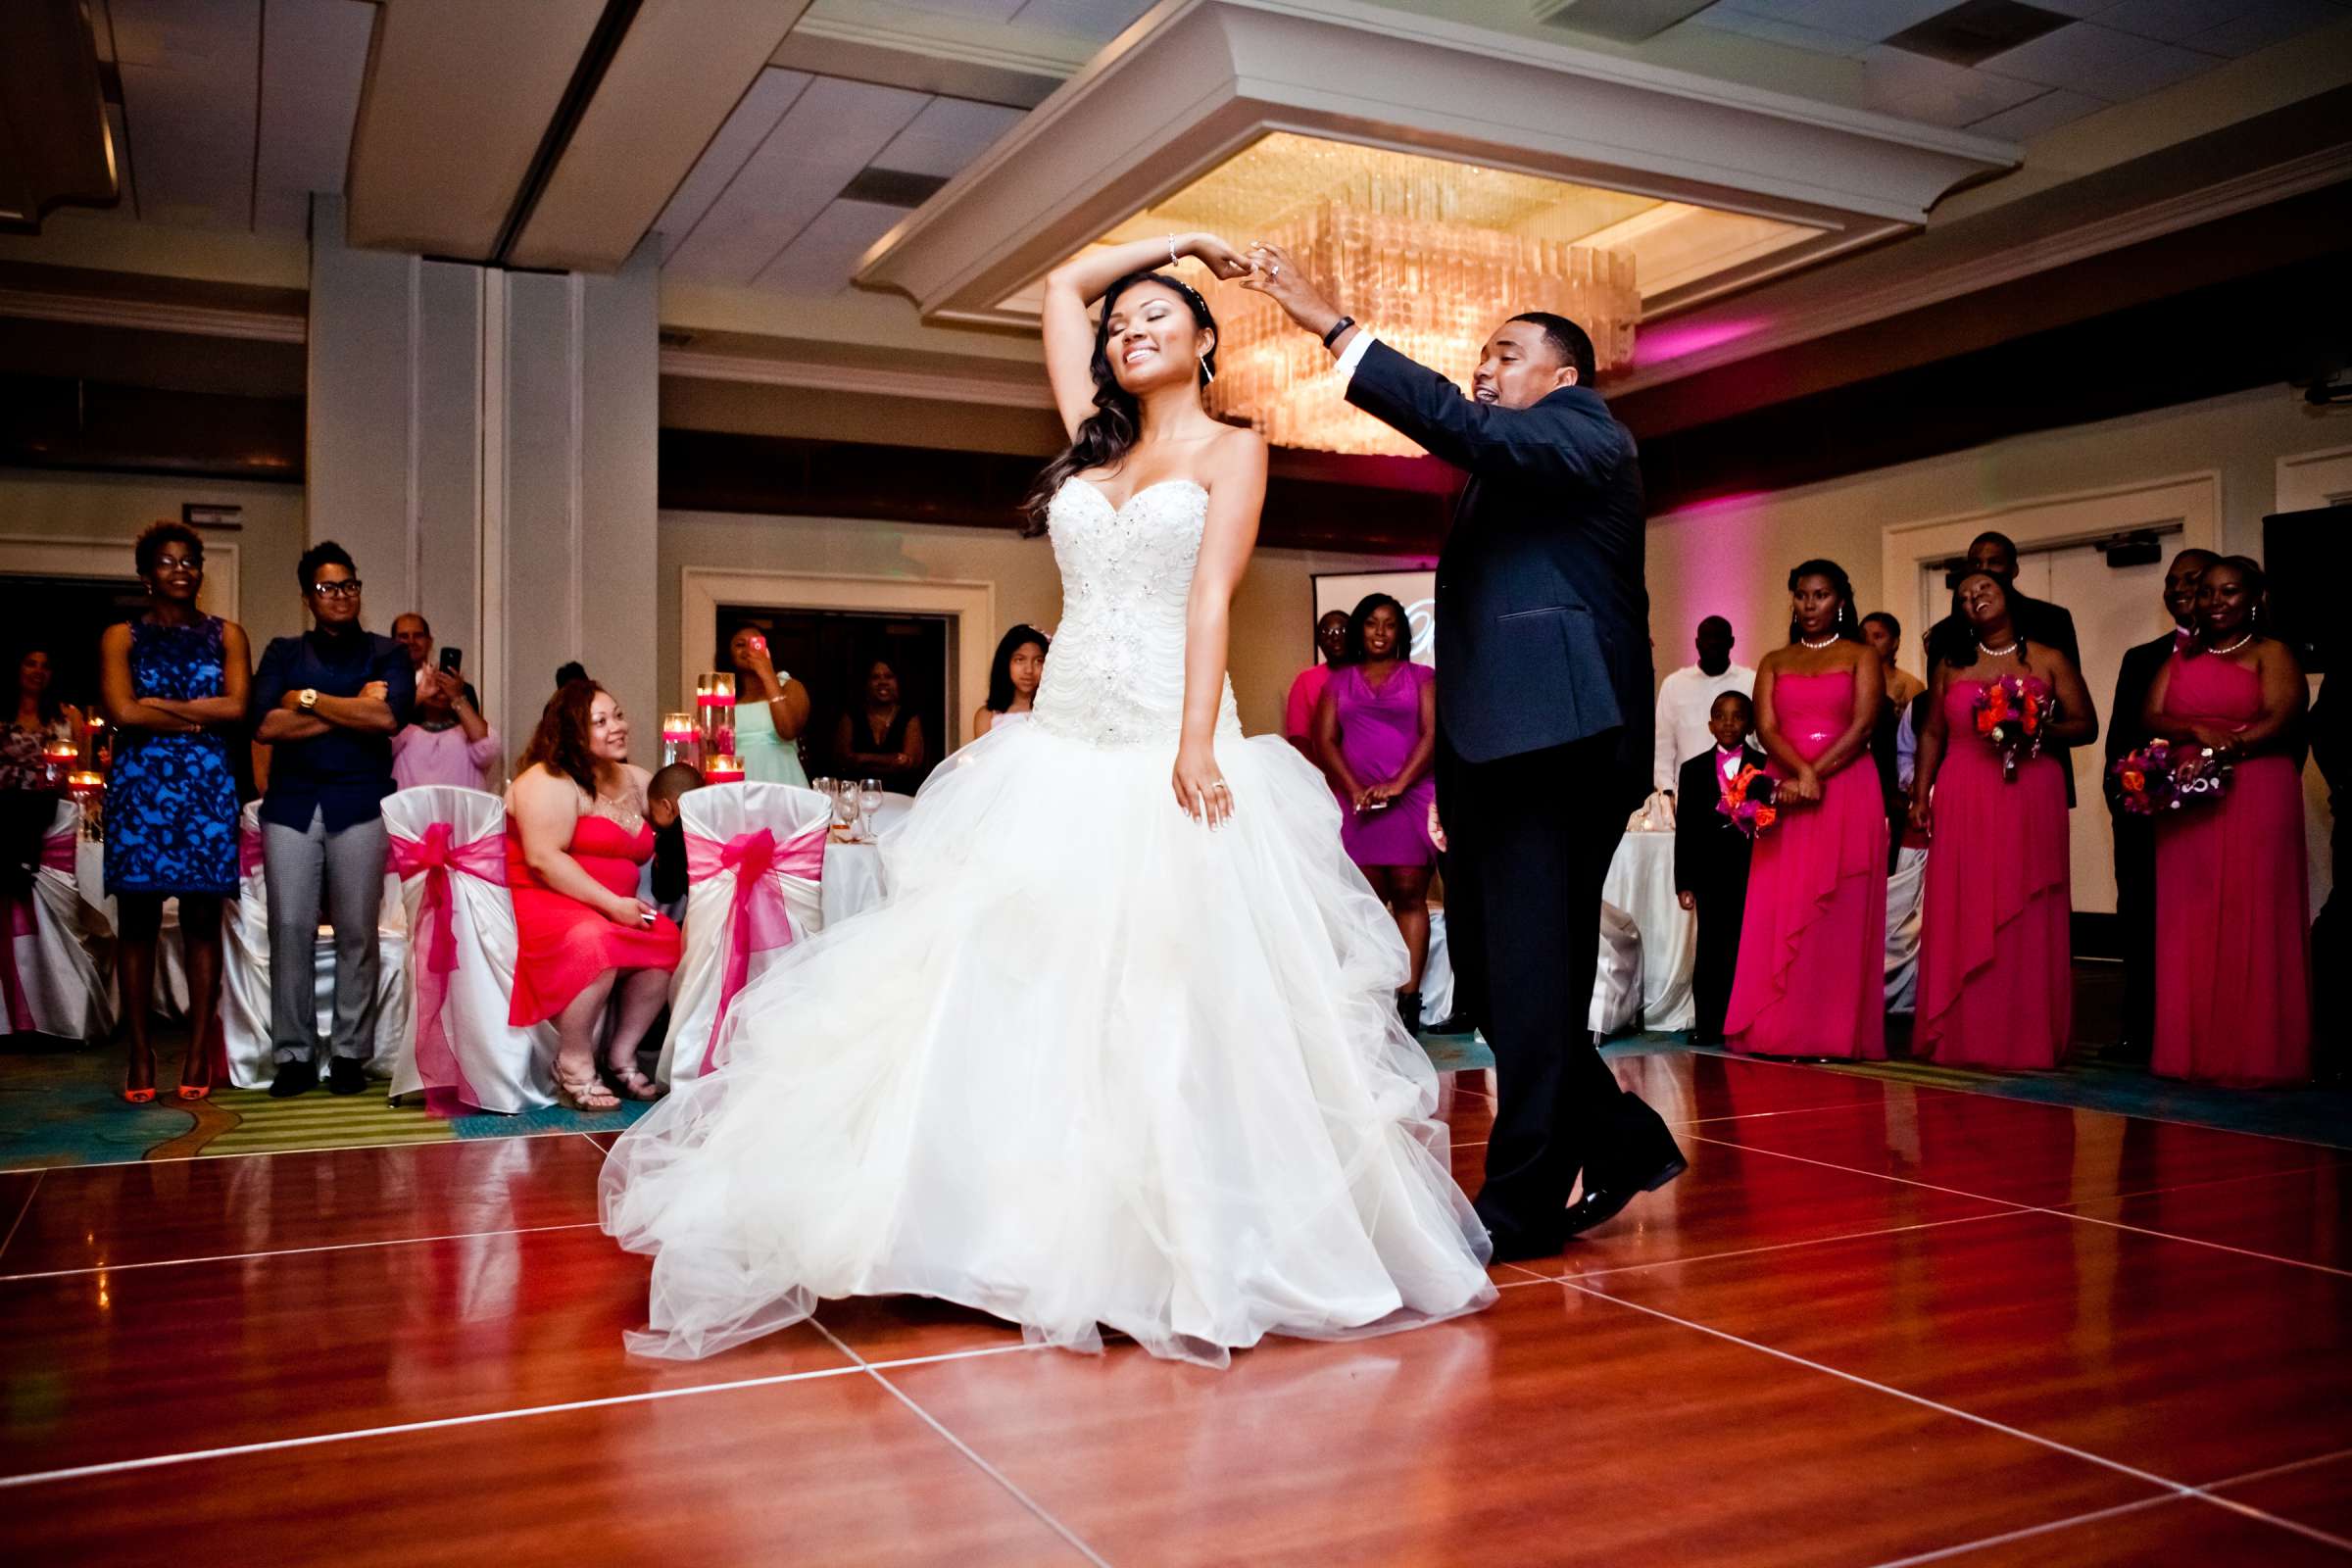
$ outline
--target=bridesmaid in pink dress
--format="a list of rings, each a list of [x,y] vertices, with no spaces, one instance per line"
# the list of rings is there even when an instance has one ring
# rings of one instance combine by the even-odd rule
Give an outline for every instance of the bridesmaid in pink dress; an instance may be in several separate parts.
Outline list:
[[[2197,593],[2197,648],[2172,659],[2152,682],[2145,709],[2149,731],[2178,743],[2209,747],[2235,765],[2221,801],[2165,814],[2157,823],[2157,989],[2153,1069],[2161,1075],[2244,1086],[2293,1084],[2310,1078],[2312,1034],[2307,875],[2300,767],[2301,730],[2307,700],[2306,678],[2291,648],[2261,630],[2264,575],[2248,558],[2230,557],[2207,568]]]
[[[1885,800],[1866,746],[1885,697],[1882,664],[1861,637],[1849,580],[1835,563],[1816,560],[1799,564],[1788,577],[1793,609],[1789,644],[1767,655],[1758,668],[1754,697],[1757,730],[1778,785],[1778,820],[1757,838],[1752,858],[1739,960],[1725,1026],[1730,1049],[1759,1054],[1884,1058],[1884,976],[1887,825]]]
[[[1982,693],[2006,677],[2017,676],[2056,697],[2058,712],[2041,731],[2045,746],[2086,747],[2098,734],[2093,703],[2074,663],[2055,649],[2030,644],[2014,630],[2006,587],[1990,574],[1974,573],[1957,584],[1954,607],[1974,634],[1969,664],[1939,662],[1933,673],[1930,715],[1920,738],[1910,811],[1913,826],[1932,835],[1927,869],[1914,1054],[1945,1062],[2003,1068],[2052,1069],[2062,1061],[2072,1033],[2070,842],[2064,762],[2047,752],[2021,765],[2014,780],[2006,780],[1999,751],[1975,732],[1975,708]]]

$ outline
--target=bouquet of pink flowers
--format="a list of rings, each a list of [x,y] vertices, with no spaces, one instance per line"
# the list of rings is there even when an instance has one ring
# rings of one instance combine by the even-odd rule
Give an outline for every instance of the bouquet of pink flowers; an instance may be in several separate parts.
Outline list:
[[[2056,710],[2056,702],[2047,684],[2035,678],[2011,674],[1984,686],[1975,703],[1975,726],[1979,735],[1995,747],[2001,757],[2004,782],[2015,783],[2020,766],[2039,755],[2044,729]]]
[[[2227,788],[2233,764],[2207,747],[2179,746],[2160,738],[2118,760],[2111,769],[2125,810],[2147,816],[2218,800]]]
[[[1726,780],[1715,808],[1752,841],[1777,820],[1777,810],[1773,803],[1777,782],[1771,775],[1752,765],[1742,765],[1739,773]]]

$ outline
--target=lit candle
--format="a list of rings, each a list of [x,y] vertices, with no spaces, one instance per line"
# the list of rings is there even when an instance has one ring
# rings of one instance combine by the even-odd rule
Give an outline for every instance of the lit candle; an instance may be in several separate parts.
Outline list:
[[[691,764],[696,760],[699,732],[692,712],[676,711],[663,715],[661,730],[662,766],[683,762]]]
[[[710,756],[703,770],[707,784],[717,784],[743,781],[745,776],[744,765],[739,758],[731,754],[720,753]]]
[[[730,672],[710,672],[698,677],[697,698],[701,755],[707,759],[731,756],[735,753],[735,676]]]

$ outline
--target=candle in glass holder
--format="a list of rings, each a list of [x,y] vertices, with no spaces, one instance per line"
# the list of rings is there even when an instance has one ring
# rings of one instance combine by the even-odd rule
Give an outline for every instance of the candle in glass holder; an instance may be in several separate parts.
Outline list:
[[[42,755],[47,783],[54,788],[67,783],[71,774],[78,768],[80,754],[79,747],[71,739],[52,738],[45,746]]]
[[[662,761],[663,766],[681,762],[693,765],[699,760],[699,731],[692,713],[684,711],[665,713],[661,726]]]
[[[699,676],[697,684],[697,714],[701,736],[701,752],[706,758],[732,757],[735,751],[735,676],[730,672],[713,672]]]
[[[731,754],[720,753],[709,756],[703,768],[703,774],[707,784],[717,784],[743,781],[746,775],[741,759]]]

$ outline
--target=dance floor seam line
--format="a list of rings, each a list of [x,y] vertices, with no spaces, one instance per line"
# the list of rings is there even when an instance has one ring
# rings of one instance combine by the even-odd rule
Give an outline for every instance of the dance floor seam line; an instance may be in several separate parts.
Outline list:
[[[2069,1111],[2088,1110],[2101,1114],[2209,1132],[2221,1132],[2327,1151],[2340,1157],[2352,1153],[2352,1147],[2279,1133],[2233,1127],[2221,1127],[2209,1122],[2154,1115],[2135,1110],[2128,1112],[2002,1094],[1993,1088],[1948,1084],[1927,1085],[1899,1085],[1896,1080],[1878,1078],[1880,1082],[1924,1092],[1969,1096],[2011,1104],[2034,1105]],[[1692,1054],[1795,1070],[1844,1076],[1836,1066],[1778,1060],[1765,1056],[1746,1055],[1715,1047],[1688,1047]],[[1886,1065],[1884,1061],[1861,1063],[1865,1065]]]
[[[2233,1176],[2213,1178],[2077,1200],[2063,1206],[2067,1212],[2085,1204],[2117,1202],[2235,1184],[2278,1180],[2335,1169],[2342,1161],[2326,1161],[2275,1171],[2258,1171]]]
[[[410,1237],[396,1237],[358,1242],[262,1250],[233,1253],[149,1259],[19,1273],[0,1273],[0,1285],[105,1273],[333,1252],[595,1228],[600,1221],[583,1221]]]
[[[39,1164],[0,1168],[0,1175],[35,1173],[54,1169],[90,1170],[175,1163],[285,1157],[378,1150],[459,1150],[474,1147],[485,1140],[460,1138],[394,1141],[255,1150],[227,1150],[217,1152],[202,1152],[169,1160],[158,1160],[145,1155],[114,1160],[74,1160],[60,1164]],[[552,1128],[541,1131],[499,1135],[505,1138],[519,1139],[559,1138],[579,1135],[576,1129]]]
[[[1041,1348],[1024,1343],[984,1347],[871,1363],[862,1362],[716,1383],[659,1389],[575,1400],[477,1412],[159,1454],[0,1476],[0,1491],[262,1453],[580,1411],[661,1401],[852,1376],[858,1373],[1029,1351]]]
[[[1582,1286],[1572,1278],[1558,1283],[1580,1293],[1901,1400],[2044,1447],[2183,1496],[2206,1496],[2202,1488],[2155,1474],[2126,1463],[1854,1373],[1604,1291]]]
[[[1988,1548],[2010,1544],[2085,1524],[2192,1500],[2174,1494],[2160,1493],[2110,1507],[2070,1515],[1874,1564],[1872,1568],[1920,1568],[1927,1564],[1944,1561]]]
[[[1695,1141],[1794,1161],[1981,1201],[2010,1203],[2018,1213],[2035,1213],[2137,1234],[2351,1279],[2352,1271],[2328,1264],[2237,1247],[2232,1245],[2073,1212],[2069,1209],[2022,1202],[1851,1165],[1692,1134]],[[2082,1201],[2110,1201],[2116,1200],[2101,1198]]]
[[[905,1407],[1038,1519],[1098,1568],[1111,1568],[1111,1564],[1070,1528],[985,1458],[817,1319],[811,1318],[810,1325],[842,1353],[849,1357]]]
[[[13,1242],[40,1190],[46,1175],[46,1170],[34,1172],[34,1179],[27,1191],[4,1237],[0,1237],[0,1257],[4,1257],[8,1248]]]
[[[2013,1217],[2037,1210],[2002,1200],[1986,1199],[1981,1200],[2006,1205],[1986,1212],[1838,1234],[1714,1252],[1676,1256],[1554,1276],[1539,1276],[1523,1283],[1566,1284],[1575,1281],[1802,1249]]]

